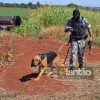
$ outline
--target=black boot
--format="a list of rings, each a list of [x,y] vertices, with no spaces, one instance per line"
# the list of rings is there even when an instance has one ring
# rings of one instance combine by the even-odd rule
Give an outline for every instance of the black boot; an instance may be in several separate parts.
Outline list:
[[[79,68],[82,69],[83,68],[83,64],[79,64]]]
[[[74,69],[75,68],[71,66],[70,65],[69,70],[73,71]]]

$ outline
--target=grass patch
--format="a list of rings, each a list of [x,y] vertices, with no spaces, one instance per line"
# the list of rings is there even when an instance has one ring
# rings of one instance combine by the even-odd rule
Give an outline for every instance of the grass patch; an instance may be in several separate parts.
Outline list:
[[[63,36],[65,33],[63,27],[60,27],[60,26],[50,26],[51,27],[45,28],[43,29],[43,31],[41,32],[41,36],[42,38],[59,39],[61,37],[63,38],[61,40],[65,40],[66,38],[65,36]],[[62,36],[63,36],[63,37]]]
[[[25,22],[24,20],[20,27],[16,27],[11,30],[11,32],[15,32],[20,36],[26,37],[24,36],[33,37],[37,37],[42,28],[40,24],[36,22],[30,22],[26,20]]]
[[[2,96],[0,96],[0,99],[5,99],[16,98],[17,96],[23,94],[20,92],[16,92],[11,94],[8,93]]]
[[[18,16],[18,15],[22,18],[28,14],[29,10],[30,9],[22,8],[16,8],[4,7],[0,7],[0,15],[7,15]]]

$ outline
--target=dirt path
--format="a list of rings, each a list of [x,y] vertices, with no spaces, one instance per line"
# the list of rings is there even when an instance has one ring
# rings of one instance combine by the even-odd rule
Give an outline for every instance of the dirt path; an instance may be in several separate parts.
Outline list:
[[[58,92],[58,94],[63,92],[62,96],[63,94],[64,96],[64,91],[67,91],[67,94],[72,92],[72,91],[76,89],[78,81],[70,80],[66,82],[58,80],[56,80],[52,78],[46,76],[46,74],[42,75],[42,76],[39,81],[35,82],[34,79],[37,75],[37,72],[30,67],[31,65],[31,61],[33,57],[34,56],[44,51],[44,50],[48,51],[52,50],[57,51],[62,44],[65,44],[62,42],[58,42],[53,46],[49,48],[46,48],[51,45],[56,41],[48,39],[43,39],[45,40],[40,41],[37,39],[28,38],[18,37],[6,35],[7,36],[0,37],[4,40],[5,44],[5,47],[0,47],[0,52],[5,52],[9,49],[7,47],[9,46],[8,41],[9,41],[8,39],[14,40],[15,45],[14,46],[12,53],[13,54],[13,58],[11,62],[5,62],[4,65],[3,69],[0,70],[0,86],[2,89],[0,90],[4,89],[7,91],[15,91],[20,92],[23,94],[29,95],[30,96],[34,95],[38,97],[37,95],[39,95],[39,98],[41,94],[49,94],[50,94]],[[93,47],[91,53],[91,55],[88,55],[88,49],[86,48],[87,53],[86,54],[86,62],[99,63],[100,63],[100,47]],[[61,59],[64,59],[68,48],[67,46],[64,46],[62,50],[61,51]],[[0,92],[1,98],[5,98],[1,96],[5,94],[2,92]],[[13,100],[18,99],[16,95],[16,98],[11,100]],[[70,54],[69,56],[68,54],[68,60],[69,58]],[[44,99],[38,99],[40,100],[44,100]],[[44,98],[44,96],[42,95],[43,97],[41,98]],[[68,65],[68,63],[65,64]],[[92,83],[91,80],[90,83]],[[83,85],[82,89],[84,87]],[[88,90],[91,91],[91,90],[92,89]],[[45,100],[48,100],[46,98]],[[60,98],[59,95],[58,97]],[[20,99],[23,100],[25,99]],[[64,100],[66,99],[61,99]],[[81,83],[80,85],[82,85]],[[51,96],[53,96],[52,94]],[[31,100],[30,98],[29,100]],[[76,98],[75,100],[77,100]],[[85,100],[84,98],[83,100]]]

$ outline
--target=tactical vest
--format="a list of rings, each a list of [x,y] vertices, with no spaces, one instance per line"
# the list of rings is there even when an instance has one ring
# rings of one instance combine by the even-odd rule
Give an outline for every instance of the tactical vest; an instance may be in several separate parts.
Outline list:
[[[71,33],[73,39],[80,39],[84,38],[85,34],[85,26],[84,26],[82,21],[84,17],[82,17],[81,21],[76,22],[73,17],[72,19],[72,23],[73,31]]]

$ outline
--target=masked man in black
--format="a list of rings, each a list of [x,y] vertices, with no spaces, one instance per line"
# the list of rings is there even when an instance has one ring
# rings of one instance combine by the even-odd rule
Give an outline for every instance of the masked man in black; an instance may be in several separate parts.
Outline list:
[[[85,31],[87,28],[90,37],[90,41],[92,41],[92,31],[91,26],[88,21],[87,19],[80,15],[80,11],[77,9],[76,8],[73,12],[73,16],[67,23],[65,27],[65,32],[66,32],[70,31],[71,33],[70,38],[71,50],[70,65],[69,63],[70,69],[71,70],[73,70],[74,67],[76,62],[76,55],[78,55],[79,68],[81,69],[83,67],[84,59],[84,54],[85,50],[86,42],[87,35]]]

